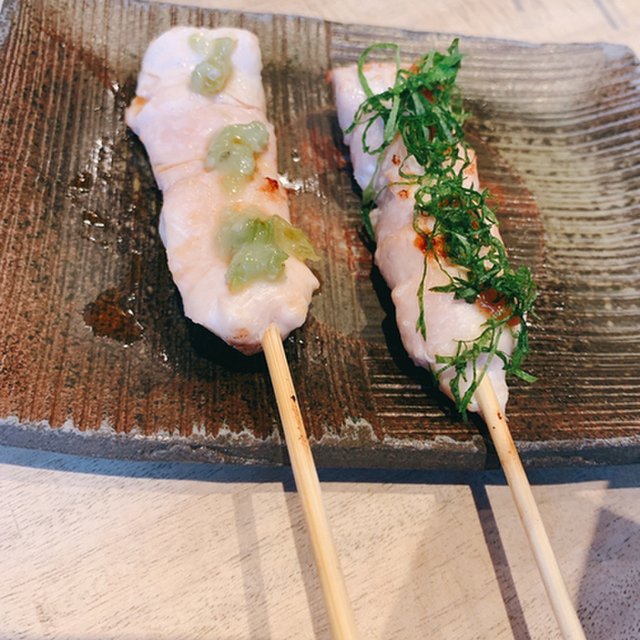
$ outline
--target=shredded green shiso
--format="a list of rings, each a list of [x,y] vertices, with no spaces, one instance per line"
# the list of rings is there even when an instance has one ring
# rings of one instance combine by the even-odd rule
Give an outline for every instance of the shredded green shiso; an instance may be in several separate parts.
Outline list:
[[[449,283],[432,290],[448,293],[471,304],[484,297],[494,303],[494,310],[482,326],[482,333],[472,342],[458,342],[455,356],[437,356],[438,371],[433,372],[437,379],[446,370],[453,368],[455,372],[450,385],[457,408],[466,419],[466,409],[486,370],[486,365],[479,370],[477,360],[481,354],[487,354],[487,364],[495,355],[503,361],[506,373],[532,383],[536,379],[521,368],[529,351],[526,315],[533,312],[537,289],[528,267],[511,268],[504,246],[490,231],[498,222],[494,211],[488,204],[489,193],[468,188],[463,183],[464,171],[471,162],[463,131],[464,122],[468,118],[456,80],[462,58],[456,38],[445,54],[435,51],[425,54],[409,69],[401,68],[399,48],[395,45],[387,43],[373,45],[363,52],[358,65],[360,81],[367,97],[359,108],[349,131],[364,123],[363,150],[378,157],[378,168],[385,150],[400,134],[408,153],[398,170],[403,185],[415,185],[414,227],[423,244],[425,256],[423,277],[417,295],[420,302],[420,313],[416,328],[426,340],[424,290],[429,258],[434,258],[449,277]],[[379,94],[374,94],[365,77],[364,69],[371,52],[386,49],[394,54],[397,70],[394,86]],[[374,187],[375,173],[371,183],[363,192],[363,222],[371,238],[375,237],[370,215],[380,194]],[[367,142],[369,129],[379,117],[384,123],[383,143],[372,149]],[[500,336],[505,329],[511,331],[517,340],[511,357],[499,349]],[[472,379],[466,391],[462,393],[461,382],[467,380],[468,363],[472,363]],[[461,268],[455,275],[448,274],[441,252],[448,262]],[[412,157],[421,168],[421,173],[412,172],[407,161]]]

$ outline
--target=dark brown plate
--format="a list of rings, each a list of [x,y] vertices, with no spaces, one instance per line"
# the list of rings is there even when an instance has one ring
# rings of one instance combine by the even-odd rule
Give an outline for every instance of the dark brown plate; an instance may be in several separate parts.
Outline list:
[[[380,41],[397,41],[408,60],[432,47],[447,48],[450,36],[342,25],[290,17],[222,12],[120,0],[87,3],[73,0],[5,0],[0,20],[0,194],[0,296],[0,443],[110,457],[276,464],[287,460],[270,383],[262,356],[243,357],[184,317],[156,229],[161,202],[142,146],[123,123],[123,109],[133,95],[140,59],[150,40],[174,24],[242,26],[256,32],[261,39],[270,116],[279,132],[280,170],[291,191],[292,214],[324,255],[316,270],[323,284],[306,323],[285,344],[318,464],[375,467],[479,468],[496,465],[480,419],[463,422],[432,384],[429,374],[412,366],[399,343],[388,292],[375,270],[359,222],[359,200],[338,130],[326,73],[332,66],[355,61],[365,46]],[[640,456],[640,100],[638,62],[628,49],[606,45],[534,45],[463,38],[460,47],[468,54],[459,80],[474,116],[467,129],[480,157],[481,177],[499,200],[503,233],[514,261],[531,266],[540,286],[538,318],[532,318],[529,370],[540,379],[532,386],[514,380],[508,410],[512,432],[528,465],[638,462]]]

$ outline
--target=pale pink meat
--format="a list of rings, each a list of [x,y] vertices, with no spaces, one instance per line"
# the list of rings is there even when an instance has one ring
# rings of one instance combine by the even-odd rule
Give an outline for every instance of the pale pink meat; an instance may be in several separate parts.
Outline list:
[[[451,274],[459,273],[458,268],[444,260],[441,265],[433,257],[428,260],[424,297],[426,341],[416,327],[420,312],[418,293],[424,271],[425,257],[419,235],[414,228],[415,186],[397,185],[400,180],[398,167],[408,154],[399,135],[386,150],[378,168],[379,158],[364,151],[362,139],[365,126],[360,124],[343,138],[349,147],[355,179],[364,190],[373,179],[376,192],[383,189],[371,216],[376,241],[375,262],[390,288],[401,338],[409,355],[417,365],[436,370],[442,367],[436,363],[436,356],[454,356],[459,341],[473,341],[482,331],[482,325],[487,319],[486,312],[478,305],[455,299],[452,294],[430,291],[432,287],[447,284],[448,280],[443,268]],[[352,124],[357,110],[366,98],[355,66],[333,69],[330,76],[334,88],[339,124],[344,132]],[[395,63],[370,63],[364,68],[365,75],[374,93],[380,93],[393,85],[396,74]],[[502,360],[495,356],[489,364],[488,374],[503,410],[509,397]],[[379,119],[369,130],[367,140],[369,147],[375,149],[383,139],[382,123]],[[507,354],[513,353],[515,341],[510,331],[504,330],[500,339],[500,349]],[[441,390],[452,398],[450,384],[455,372],[447,369],[440,374]],[[469,185],[479,186],[475,161],[466,169],[465,180]],[[467,409],[473,411],[479,411],[475,396]],[[482,356],[476,364],[484,366],[487,357]],[[472,380],[470,364],[467,380]],[[466,388],[463,380],[462,391]]]
[[[264,91],[261,80],[261,56],[257,36],[245,30],[225,28],[211,30],[189,27],[174,27],[150,44],[143,59],[135,98],[126,112],[126,122],[140,138],[145,146],[163,199],[159,228],[166,250],[170,270],[182,297],[185,314],[247,355],[260,350],[263,333],[274,323],[283,338],[304,323],[314,290],[320,285],[305,263],[293,257],[286,259],[284,278],[274,281],[254,281],[237,293],[231,293],[225,281],[226,264],[214,249],[221,214],[230,207],[256,206],[269,215],[278,215],[288,221],[290,217],[286,194],[278,180],[276,142],[273,128],[266,120]],[[210,142],[228,124],[245,124],[254,121],[264,122],[270,133],[268,148],[256,157],[256,171],[248,184],[235,194],[225,188],[218,171],[205,171],[204,163]],[[190,89],[191,72],[201,60],[187,41],[193,33],[203,33],[208,39],[228,37],[236,41],[231,58],[233,71],[223,90],[210,98]]]

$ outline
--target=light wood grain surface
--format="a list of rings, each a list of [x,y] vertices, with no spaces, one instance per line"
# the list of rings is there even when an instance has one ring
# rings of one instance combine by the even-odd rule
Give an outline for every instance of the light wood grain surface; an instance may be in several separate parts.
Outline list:
[[[290,470],[103,461],[0,446],[0,640],[88,639],[329,639],[330,634],[299,504]],[[320,470],[325,501],[361,636],[368,639],[531,640],[560,637],[502,473],[435,473]],[[590,640],[637,640],[640,636],[640,465],[612,468],[531,472],[533,490],[572,598]],[[532,41],[603,41],[625,44],[640,52],[640,4],[635,0],[481,0],[427,1],[257,0],[200,1],[201,6],[296,14],[333,20]]]
[[[397,0],[391,4],[386,0],[221,0],[178,0],[177,4],[297,15],[341,22],[396,27],[415,30],[536,42],[608,42],[628,45],[637,52],[640,47],[640,5],[636,0],[421,0]]]

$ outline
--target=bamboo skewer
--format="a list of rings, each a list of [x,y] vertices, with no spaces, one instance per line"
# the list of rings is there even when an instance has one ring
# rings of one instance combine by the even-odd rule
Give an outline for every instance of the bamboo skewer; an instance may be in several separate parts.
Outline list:
[[[262,343],[278,406],[297,489],[299,493],[334,640],[358,640],[358,635],[335,545],[322,499],[319,481],[279,332],[274,325],[265,332]],[[492,438],[540,572],[564,640],[586,640],[581,624],[569,596],[530,486],[506,421],[489,378],[484,376],[476,392],[476,397]]]
[[[570,598],[541,518],[530,485],[513,440],[504,415],[499,405],[495,392],[487,375],[485,374],[476,391],[476,397],[500,460],[531,547],[561,632],[565,640],[585,640],[584,632]]]
[[[271,378],[282,423],[297,490],[300,495],[303,510],[334,640],[357,640],[358,635],[335,545],[322,499],[319,481],[308,440],[279,331],[273,324],[264,334],[262,344]]]

